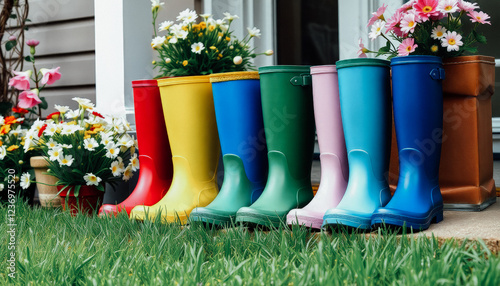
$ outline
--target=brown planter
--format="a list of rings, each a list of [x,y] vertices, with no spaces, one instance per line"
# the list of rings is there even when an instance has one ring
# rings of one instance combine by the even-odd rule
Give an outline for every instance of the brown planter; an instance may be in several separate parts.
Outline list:
[[[39,200],[42,207],[60,207],[61,205],[60,196],[58,195],[58,191],[55,185],[55,183],[59,180],[55,177],[50,175],[45,174],[48,170],[48,164],[44,156],[35,156],[30,158],[30,164],[34,169],[37,183],[37,187],[39,196]],[[47,183],[49,185],[43,185]],[[52,185],[54,186],[47,186]]]
[[[464,56],[444,60],[446,78],[443,82],[444,105],[443,122],[443,139],[439,178],[441,191],[446,209],[480,211],[487,207],[496,201],[496,194],[493,176],[492,123],[492,112],[491,97],[494,93],[495,75],[495,61],[493,57],[479,56]],[[394,130],[393,133],[389,181],[392,191],[396,189],[399,168],[395,135]]]

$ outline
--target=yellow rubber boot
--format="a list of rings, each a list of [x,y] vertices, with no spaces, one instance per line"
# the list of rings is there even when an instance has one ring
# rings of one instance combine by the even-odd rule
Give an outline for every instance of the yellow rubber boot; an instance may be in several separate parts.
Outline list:
[[[211,84],[208,76],[191,76],[187,77],[177,77],[158,80],[168,135],[173,158],[174,171],[172,184],[165,196],[156,204],[152,206],[136,206],[129,216],[134,219],[143,220],[147,218],[151,220],[161,217],[162,222],[178,222],[185,224],[191,211],[197,207],[205,207],[217,196],[218,192],[216,173],[220,152],[220,148],[216,123]]]

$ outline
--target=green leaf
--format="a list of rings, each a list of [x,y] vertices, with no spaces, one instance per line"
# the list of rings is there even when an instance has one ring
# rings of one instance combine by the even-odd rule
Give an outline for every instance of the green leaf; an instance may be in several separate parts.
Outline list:
[[[473,34],[477,42],[478,42],[482,44],[486,44],[487,42],[487,40],[485,36],[476,32],[477,31],[473,30]]]
[[[14,40],[6,42],[5,47],[7,52],[8,51],[9,51],[17,45],[17,40]]]
[[[81,186],[82,185],[79,185],[75,186],[74,192],[74,196],[77,197],[78,197]]]
[[[27,56],[23,59],[25,59],[25,61],[30,62],[32,62],[31,56]]]
[[[45,98],[46,97],[40,97],[40,100],[43,102],[39,104],[39,108],[43,110],[46,110],[48,108],[48,104]]]
[[[97,189],[100,191],[105,192],[105,189],[103,185],[101,184],[97,186]]]
[[[31,22],[31,21],[28,17],[27,19],[26,17],[25,22]]]
[[[12,14],[8,17],[12,19],[17,19],[17,15],[16,14]]]

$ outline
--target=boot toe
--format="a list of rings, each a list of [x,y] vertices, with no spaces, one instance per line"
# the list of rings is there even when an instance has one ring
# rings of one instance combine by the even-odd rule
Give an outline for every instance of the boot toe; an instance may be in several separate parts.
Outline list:
[[[286,217],[287,212],[272,211],[266,210],[257,209],[250,207],[244,207],[237,211],[236,218],[236,222],[249,223],[253,223],[258,225],[278,227],[281,223],[286,223]]]
[[[235,220],[236,216],[236,212],[229,212],[227,211],[214,209],[205,207],[194,208],[189,217],[189,220],[193,222],[202,222],[219,225],[228,225]]]
[[[336,208],[326,212],[323,218],[323,228],[327,226],[345,226],[353,228],[362,230],[366,230],[371,229],[371,219],[372,213],[365,213],[357,211],[351,210],[347,210]]]
[[[428,228],[432,222],[438,223],[443,220],[443,205],[433,207],[429,210],[424,210],[421,212],[412,212],[398,209],[390,208],[380,208],[373,213],[371,224],[376,227],[379,227],[385,224],[386,225],[400,227],[405,227],[409,229],[418,230],[424,230]]]
[[[316,212],[305,209],[293,209],[288,213],[287,218],[287,224],[292,225],[296,224],[301,225],[315,229],[321,229],[323,222],[323,213]]]

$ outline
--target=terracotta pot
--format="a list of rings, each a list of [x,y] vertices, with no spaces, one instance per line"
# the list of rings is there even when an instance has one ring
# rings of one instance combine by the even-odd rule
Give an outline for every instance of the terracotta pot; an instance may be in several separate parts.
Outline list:
[[[37,187],[39,196],[39,200],[42,207],[60,207],[61,205],[60,196],[58,195],[58,191],[55,185],[58,180],[56,177],[45,174],[48,170],[48,163],[44,156],[35,156],[30,158],[30,164],[34,169],[37,183]],[[52,184],[54,186],[48,186]]]
[[[60,201],[64,211],[68,207],[73,217],[78,213],[81,213],[91,215],[97,212],[102,204],[104,192],[98,190],[96,186],[92,186],[82,185],[79,191],[78,196],[75,196],[75,186],[70,186],[62,191],[60,193]],[[57,187],[58,192],[65,187],[61,185]]]
[[[444,98],[442,150],[439,177],[439,182],[446,209],[480,211],[496,201],[495,183],[493,177],[492,122],[492,112],[491,97],[494,93],[495,75],[495,62],[493,57],[479,56],[464,56],[444,60],[446,78],[443,82],[443,94]],[[389,179],[392,191],[397,186],[398,162],[396,140],[393,132],[391,159]],[[432,148],[432,142],[421,142],[423,147]]]

